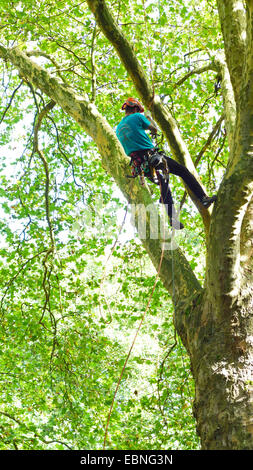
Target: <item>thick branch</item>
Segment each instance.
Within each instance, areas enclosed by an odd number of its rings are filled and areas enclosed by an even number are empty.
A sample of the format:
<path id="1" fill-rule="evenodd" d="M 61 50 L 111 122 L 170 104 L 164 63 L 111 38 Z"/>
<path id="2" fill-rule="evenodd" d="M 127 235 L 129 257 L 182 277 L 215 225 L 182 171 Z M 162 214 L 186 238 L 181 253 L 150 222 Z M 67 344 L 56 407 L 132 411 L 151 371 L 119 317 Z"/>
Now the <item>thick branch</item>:
<path id="1" fill-rule="evenodd" d="M 49 192 L 50 184 L 50 180 L 49 169 L 47 161 L 43 153 L 39 148 L 38 135 L 43 119 L 47 114 L 55 105 L 55 101 L 51 100 L 43 109 L 38 115 L 37 120 L 34 131 L 34 147 L 33 151 L 38 154 L 43 164 L 45 172 L 46 179 L 45 190 L 45 200 L 46 216 L 50 234 L 51 245 L 51 249 L 54 250 L 54 239 L 52 222 L 50 213 Z"/>
<path id="2" fill-rule="evenodd" d="M 218 201 L 213 212 L 213 221 L 210 231 L 209 266 L 212 266 L 215 260 L 219 259 L 219 265 L 216 271 L 210 269 L 208 273 L 210 292 L 222 306 L 224 311 L 224 305 L 230 307 L 240 295 L 243 280 L 242 275 L 243 271 L 244 259 L 242 248 L 242 240 L 245 235 L 245 222 L 251 213 L 253 188 L 253 78 L 253 61 L 252 57 L 253 35 L 253 1 L 247 1 L 247 41 L 245 30 L 245 10 L 244 3 L 240 0 L 218 1 L 224 37 L 227 60 L 231 79 L 236 99 L 236 106 L 234 140 L 231 147 L 229 162 L 218 195 Z"/>
<path id="3" fill-rule="evenodd" d="M 90 54 L 91 62 L 91 68 L 92 76 L 91 80 L 92 96 L 91 102 L 95 102 L 96 92 L 96 83 L 97 81 L 96 76 L 96 72 L 95 53 L 95 45 L 97 30 L 96 24 L 95 24 L 92 36 L 91 49 L 91 56 Z"/>
<path id="4" fill-rule="evenodd" d="M 215 62 L 218 71 L 221 77 L 221 90 L 223 99 L 225 119 L 225 125 L 228 139 L 228 143 L 232 156 L 233 148 L 234 136 L 236 121 L 236 106 L 234 93 L 227 64 L 225 59 L 224 54 L 220 55 L 216 55 Z"/>
<path id="5" fill-rule="evenodd" d="M 248 170 L 243 171 L 238 169 L 238 173 L 236 172 L 224 179 L 219 191 L 219 198 L 213 212 L 213 217 L 210 229 L 210 236 L 207 267 L 209 267 L 207 275 L 210 294 L 220 308 L 220 312 L 226 311 L 231 312 L 230 308 L 238 297 L 240 292 L 242 279 L 241 277 L 244 260 L 241 251 L 241 242 L 243 222 L 248 211 L 249 205 L 252 201 L 253 187 L 253 177 Z M 219 262 L 216 269 L 213 268 L 218 258 Z"/>
<path id="6" fill-rule="evenodd" d="M 224 41 L 226 60 L 228 67 L 234 92 L 236 104 L 238 101 L 240 92 L 241 78 L 243 74 L 244 58 L 245 54 L 246 32 L 246 20 L 245 9 L 243 0 L 217 0 L 217 2 L 222 32 Z"/>
<path id="7" fill-rule="evenodd" d="M 9 50 L 0 47 L 0 56 L 10 61 L 13 65 L 17 67 L 21 75 L 43 91 L 48 96 L 54 101 L 82 127 L 92 138 L 96 143 L 101 154 L 103 167 L 110 173 L 121 190 L 129 202 L 135 205 L 153 206 L 153 201 L 147 189 L 143 187 L 135 180 L 130 180 L 124 176 L 128 171 L 128 160 L 113 130 L 103 116 L 99 113 L 94 104 L 89 103 L 87 99 L 74 93 L 74 92 L 58 82 L 56 78 L 50 76 L 48 72 L 35 63 L 17 48 Z M 175 268 L 172 272 L 172 259 L 170 250 L 166 251 L 160 272 L 160 276 L 163 281 L 166 288 L 172 294 L 174 285 L 174 299 L 176 303 L 179 298 L 187 300 L 191 293 L 202 290 L 188 262 L 179 248 L 173 251 L 173 257 Z M 161 239 L 153 239 L 149 236 L 150 232 L 150 219 L 148 216 L 147 221 L 147 236 L 143 243 L 155 267 L 158 268 L 161 256 Z"/>

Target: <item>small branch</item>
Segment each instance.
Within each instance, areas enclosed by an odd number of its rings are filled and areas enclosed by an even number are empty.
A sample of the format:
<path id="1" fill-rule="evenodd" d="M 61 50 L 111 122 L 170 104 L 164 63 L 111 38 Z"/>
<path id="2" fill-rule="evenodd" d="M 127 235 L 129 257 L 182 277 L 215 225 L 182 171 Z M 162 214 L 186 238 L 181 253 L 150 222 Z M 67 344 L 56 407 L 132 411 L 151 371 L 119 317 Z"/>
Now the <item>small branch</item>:
<path id="1" fill-rule="evenodd" d="M 114 179 L 128 201 L 134 204 L 143 204 L 147 205 L 153 202 L 151 197 L 146 189 L 141 187 L 136 181 L 129 184 L 128 179 L 121 176 L 123 176 L 129 163 L 121 145 L 120 145 L 115 133 L 105 118 L 99 113 L 94 104 L 91 106 L 85 95 L 81 97 L 75 94 L 72 90 L 65 87 L 54 78 L 44 69 L 27 57 L 25 53 L 16 48 L 10 49 L 6 49 L 0 45 L 0 57 L 11 62 L 19 71 L 21 75 L 32 82 L 35 87 L 39 89 L 57 103 L 67 114 L 71 116 L 94 141 L 97 145 L 98 149 L 101 154 L 102 165 L 105 169 Z M 189 294 L 202 289 L 188 261 L 179 248 L 175 251 L 176 265 L 174 276 L 177 287 L 177 297 L 183 299 L 188 298 Z M 147 237 L 142 242 L 149 255 L 156 269 L 158 269 L 161 250 L 160 240 L 152 240 Z M 160 276 L 166 289 L 170 292 L 172 288 L 171 277 L 171 259 L 170 252 L 166 251 L 164 256 L 165 260 L 161 267 Z"/>
<path id="2" fill-rule="evenodd" d="M 209 146 L 211 145 L 212 141 L 216 135 L 219 130 L 222 123 L 224 119 L 224 115 L 222 115 L 216 123 L 208 137 L 207 141 L 206 142 L 202 148 L 194 161 L 195 168 L 197 166 L 201 159 L 204 154 Z"/>
<path id="3" fill-rule="evenodd" d="M 58 129 L 56 124 L 52 117 L 49 117 L 49 118 L 53 125 L 56 132 L 56 136 L 58 149 L 60 153 L 71 167 L 72 174 L 73 180 L 76 186 L 82 189 L 82 197 L 84 203 L 84 186 L 83 186 L 77 182 L 75 174 L 75 166 L 74 164 L 66 154 L 61 147 L 60 143 L 60 139 Z M 81 182 L 88 188 L 91 193 L 92 191 L 92 190 L 90 186 L 84 181 Z"/>
<path id="4" fill-rule="evenodd" d="M 36 432 L 32 431 L 34 435 L 34 437 L 36 437 L 44 443 L 47 444 L 55 443 L 59 443 L 63 445 L 69 449 L 72 450 L 72 449 L 69 445 L 62 441 L 56 439 L 48 441 L 43 438 L 38 434 Z M 4 416 L 13 421 L 20 426 L 25 427 L 27 431 L 27 432 L 31 432 L 31 431 L 27 425 L 18 419 L 6 412 L 0 411 L 0 414 Z"/>
<path id="5" fill-rule="evenodd" d="M 86 0 L 88 5 L 94 16 L 98 25 L 104 34 L 113 46 L 125 68 L 132 80 L 136 90 L 146 107 L 150 109 L 152 116 L 164 134 L 169 144 L 173 158 L 188 169 L 194 176 L 198 180 L 204 191 L 205 189 L 200 181 L 199 176 L 195 168 L 188 149 L 175 120 L 169 111 L 167 107 L 163 105 L 159 96 L 155 93 L 153 80 L 150 80 L 144 68 L 135 53 L 133 46 L 117 24 L 106 1 L 104 0 Z M 208 234 L 210 222 L 210 213 L 203 206 L 191 191 L 190 196 L 197 207 L 202 217 L 206 232 Z"/>
<path id="6" fill-rule="evenodd" d="M 208 138 L 204 145 L 195 159 L 194 162 L 195 168 L 198 165 L 201 159 L 208 148 L 211 144 L 216 135 L 219 130 L 222 123 L 224 119 L 224 115 L 222 115 L 216 123 L 208 137 Z M 185 191 L 181 200 L 180 205 L 180 210 L 181 210 L 186 200 L 187 196 L 187 192 Z"/>
<path id="7" fill-rule="evenodd" d="M 12 286 L 11 285 L 19 275 L 25 268 L 28 263 L 34 259 L 47 251 L 48 250 L 44 250 L 38 253 L 37 253 L 33 256 L 24 262 L 20 268 L 14 276 L 10 279 L 6 285 L 6 288 L 4 293 L 1 299 L 0 308 L 2 311 L 2 307 L 4 299 L 6 296 L 10 286 Z"/>
<path id="8" fill-rule="evenodd" d="M 16 93 L 23 84 L 24 83 L 22 79 L 20 83 L 17 87 L 13 92 L 9 102 L 5 110 L 4 111 L 4 112 L 0 121 L 0 125 L 3 121 L 5 116 L 11 105 L 13 100 Z"/>
<path id="9" fill-rule="evenodd" d="M 91 102 L 95 102 L 96 92 L 96 74 L 95 55 L 95 43 L 97 31 L 96 23 L 93 30 L 91 46 L 91 72 L 92 76 L 91 81 L 92 91 L 92 95 Z"/>
<path id="10" fill-rule="evenodd" d="M 50 189 L 50 175 L 47 160 L 42 151 L 40 150 L 38 140 L 38 135 L 43 119 L 56 104 L 52 99 L 42 110 L 38 115 L 34 130 L 34 143 L 33 152 L 38 154 L 41 160 L 44 167 L 46 177 L 45 192 L 45 197 L 46 217 L 49 229 L 51 244 L 46 253 L 42 263 L 44 270 L 44 274 L 42 284 L 45 296 L 45 299 L 42 311 L 42 314 L 39 323 L 46 328 L 42 321 L 46 310 L 48 310 L 50 317 L 51 323 L 53 330 L 53 345 L 51 355 L 51 362 L 55 349 L 56 343 L 57 325 L 56 320 L 51 309 L 50 302 L 50 295 L 51 289 L 50 278 L 52 270 L 52 266 L 48 267 L 48 260 L 50 255 L 54 253 L 55 247 L 53 228 L 50 211 L 49 191 Z"/>
<path id="11" fill-rule="evenodd" d="M 231 156 L 233 152 L 234 138 L 234 134 L 236 123 L 236 115 L 237 113 L 236 108 L 235 97 L 232 85 L 231 80 L 230 74 L 225 60 L 225 58 L 222 54 L 215 57 L 215 63 L 217 67 L 218 73 L 221 77 L 221 91 L 223 99 L 224 106 L 225 124 L 227 135 L 229 148 Z"/>
<path id="12" fill-rule="evenodd" d="M 109 255 L 108 256 L 106 260 L 102 277 L 100 283 L 99 290 L 100 294 L 99 296 L 101 299 L 101 295 L 104 295 L 105 302 L 107 306 L 111 316 L 112 321 L 112 317 L 109 305 L 107 301 L 105 292 L 104 291 L 103 286 L 106 276 L 106 271 L 107 265 L 110 259 L 114 252 L 118 242 L 125 223 L 128 212 L 128 205 L 127 205 L 122 223 L 121 224 L 119 231 L 113 245 Z M 103 318 L 103 316 L 101 308 L 100 301 L 99 302 L 99 307 L 101 318 Z"/>
<path id="13" fill-rule="evenodd" d="M 53 57 L 52 57 L 48 54 L 41 51 L 30 51 L 26 53 L 28 57 L 34 56 L 35 57 L 44 57 L 51 61 L 51 62 L 55 67 L 58 74 L 61 79 L 66 86 L 70 86 L 69 85 L 64 77 L 61 73 L 61 69 L 60 67 L 54 59 Z"/>
<path id="14" fill-rule="evenodd" d="M 91 73 L 91 71 L 87 65 L 86 66 L 87 61 L 85 61 L 76 54 L 73 50 L 69 48 L 65 45 L 64 45 L 58 41 L 52 36 L 49 36 L 51 40 L 53 40 L 58 46 L 66 51 L 75 57 L 82 66 L 90 73 Z"/>
<path id="15" fill-rule="evenodd" d="M 217 71 L 217 69 L 213 63 L 211 63 L 207 65 L 206 66 L 195 69 L 189 72 L 182 78 L 179 81 L 175 83 L 173 87 L 174 89 L 179 87 L 181 85 L 189 78 L 194 75 L 204 73 L 204 72 L 212 70 L 213 71 Z"/>
<path id="16" fill-rule="evenodd" d="M 27 86 L 29 87 L 33 96 L 34 101 L 38 114 L 39 112 L 39 106 L 36 95 L 38 95 L 37 91 L 36 93 L 35 91 L 32 84 L 28 81 L 26 81 Z M 35 114 L 34 124 L 33 128 L 35 125 L 36 115 Z"/>
<path id="17" fill-rule="evenodd" d="M 208 101 L 212 100 L 212 98 L 216 97 L 216 92 L 215 92 L 206 99 L 201 107 L 201 111 L 203 111 L 204 108 L 207 104 L 208 106 Z"/>
<path id="18" fill-rule="evenodd" d="M 50 110 L 54 107 L 56 103 L 52 99 L 38 115 L 37 120 L 34 131 L 34 145 L 33 152 L 36 152 L 39 156 L 43 164 L 46 176 L 45 195 L 46 216 L 48 224 L 50 235 L 52 249 L 54 249 L 54 240 L 52 224 L 50 213 L 49 192 L 50 182 L 50 178 L 48 164 L 46 158 L 42 152 L 39 148 L 38 141 L 38 133 L 43 119 Z"/>
<path id="19" fill-rule="evenodd" d="M 164 367 L 166 361 L 173 350 L 177 345 L 177 340 L 176 331 L 174 331 L 174 342 L 166 354 L 160 366 L 160 372 L 157 383 L 158 401 L 158 405 L 165 424 L 168 428 L 168 423 L 164 412 L 162 408 L 161 402 L 160 385 L 162 378 Z"/>

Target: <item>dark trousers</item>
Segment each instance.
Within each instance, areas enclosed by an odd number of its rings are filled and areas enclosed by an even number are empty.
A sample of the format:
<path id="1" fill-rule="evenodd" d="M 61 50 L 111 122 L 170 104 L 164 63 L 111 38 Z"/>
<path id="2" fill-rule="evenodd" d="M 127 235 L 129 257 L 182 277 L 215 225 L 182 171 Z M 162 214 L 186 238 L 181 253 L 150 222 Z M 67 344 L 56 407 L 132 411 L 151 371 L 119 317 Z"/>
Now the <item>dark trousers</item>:
<path id="1" fill-rule="evenodd" d="M 181 177 L 190 190 L 192 191 L 199 200 L 202 200 L 206 195 L 202 188 L 196 179 L 189 171 L 186 167 L 180 164 L 174 160 L 166 156 L 170 173 Z M 169 185 L 169 182 L 167 181 L 160 175 L 159 180 L 161 191 L 161 197 L 160 202 L 166 205 L 166 207 L 169 217 L 172 217 L 173 213 L 173 205 L 174 207 L 173 199 Z"/>
<path id="2" fill-rule="evenodd" d="M 202 200 L 206 195 L 202 188 L 196 179 L 189 171 L 186 167 L 180 164 L 174 160 L 168 157 L 163 153 L 163 154 L 167 161 L 170 173 L 181 177 L 190 190 L 193 192 L 197 199 Z M 167 212 L 170 219 L 173 215 L 173 210 L 174 206 L 173 199 L 169 185 L 169 181 L 164 178 L 158 171 L 157 174 L 161 191 L 161 195 L 160 202 L 166 205 Z M 134 169 L 134 175 L 136 176 L 140 170 L 140 167 L 149 149 L 145 149 L 131 153 L 131 163 Z M 149 177 L 150 176 L 147 172 L 146 176 Z"/>

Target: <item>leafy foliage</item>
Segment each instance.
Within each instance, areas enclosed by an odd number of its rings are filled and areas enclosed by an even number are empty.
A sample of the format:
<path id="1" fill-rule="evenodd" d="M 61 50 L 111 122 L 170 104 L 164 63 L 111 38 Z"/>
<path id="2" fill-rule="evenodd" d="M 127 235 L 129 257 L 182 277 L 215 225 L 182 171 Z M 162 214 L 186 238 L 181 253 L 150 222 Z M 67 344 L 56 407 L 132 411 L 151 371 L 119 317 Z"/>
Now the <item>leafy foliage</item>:
<path id="1" fill-rule="evenodd" d="M 1 336 L 0 369 L 2 403 L 0 410 L 1 449 L 100 449 L 103 444 L 105 425 L 115 388 L 133 337 L 145 310 L 155 279 L 155 273 L 143 249 L 127 230 L 118 236 L 126 203 L 102 167 L 96 148 L 75 122 L 55 106 L 43 121 L 39 133 L 39 142 L 49 169 L 49 189 L 47 193 L 45 166 L 34 149 L 33 135 L 37 118 L 48 98 L 17 74 L 8 64 L 3 62 L 1 66 L 2 75 L 0 112 L 2 129 L 0 135 L 2 150 L 0 174 L 1 182 L 1 246 L 0 255 L 1 298 Z M 214 91 L 215 75 L 213 71 L 200 72 L 222 46 L 214 3 L 196 0 L 167 2 L 161 0 L 147 2 L 144 12 L 142 0 L 107 1 L 118 22 L 133 44 L 139 59 L 160 95 L 176 119 L 192 154 L 200 157 L 199 170 L 205 185 L 212 191 L 218 186 L 227 154 L 223 123 L 219 126 L 209 146 L 200 154 L 222 111 L 221 96 Z M 162 285 L 158 282 L 136 345 L 124 373 L 109 426 L 108 446 L 113 449 L 195 449 L 199 446 L 191 411 L 193 388 L 187 355 L 174 332 L 172 305 Z M 120 120 L 119 103 L 127 95 L 135 95 L 131 81 L 112 48 L 97 27 L 85 2 L 23 0 L 18 2 L 2 1 L 0 6 L 4 44 L 10 46 L 18 44 L 60 80 L 72 87 L 78 93 L 86 93 L 113 126 Z M 201 221 L 187 200 L 181 213 L 189 228 L 179 240 L 200 279 L 204 279 L 203 260 L 205 255 Z M 175 198 L 179 204 L 184 194 L 180 181 L 173 179 Z M 125 229 L 131 224 L 127 215 Z"/>

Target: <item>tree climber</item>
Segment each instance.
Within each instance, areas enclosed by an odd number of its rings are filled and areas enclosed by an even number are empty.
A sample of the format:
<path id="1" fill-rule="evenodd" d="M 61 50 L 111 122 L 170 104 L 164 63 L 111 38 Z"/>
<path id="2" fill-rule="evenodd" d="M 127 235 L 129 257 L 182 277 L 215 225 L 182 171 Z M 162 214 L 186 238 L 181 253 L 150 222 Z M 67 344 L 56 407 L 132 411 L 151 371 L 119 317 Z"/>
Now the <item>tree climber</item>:
<path id="1" fill-rule="evenodd" d="M 127 155 L 131 157 L 132 177 L 141 176 L 141 180 L 145 176 L 155 183 L 160 185 L 161 195 L 160 203 L 165 204 L 170 221 L 170 224 L 173 228 L 180 229 L 184 228 L 183 224 L 177 220 L 175 216 L 174 205 L 172 196 L 169 185 L 169 172 L 173 174 L 181 177 L 188 187 L 200 201 L 206 209 L 216 200 L 216 196 L 208 197 L 198 182 L 185 166 L 166 156 L 164 152 L 156 149 L 145 131 L 150 130 L 152 136 L 157 135 L 157 128 L 155 122 L 148 116 L 143 115 L 144 109 L 141 103 L 137 99 L 129 98 L 123 103 L 121 109 L 125 111 L 125 115 L 116 128 L 116 134 L 124 149 Z"/>

